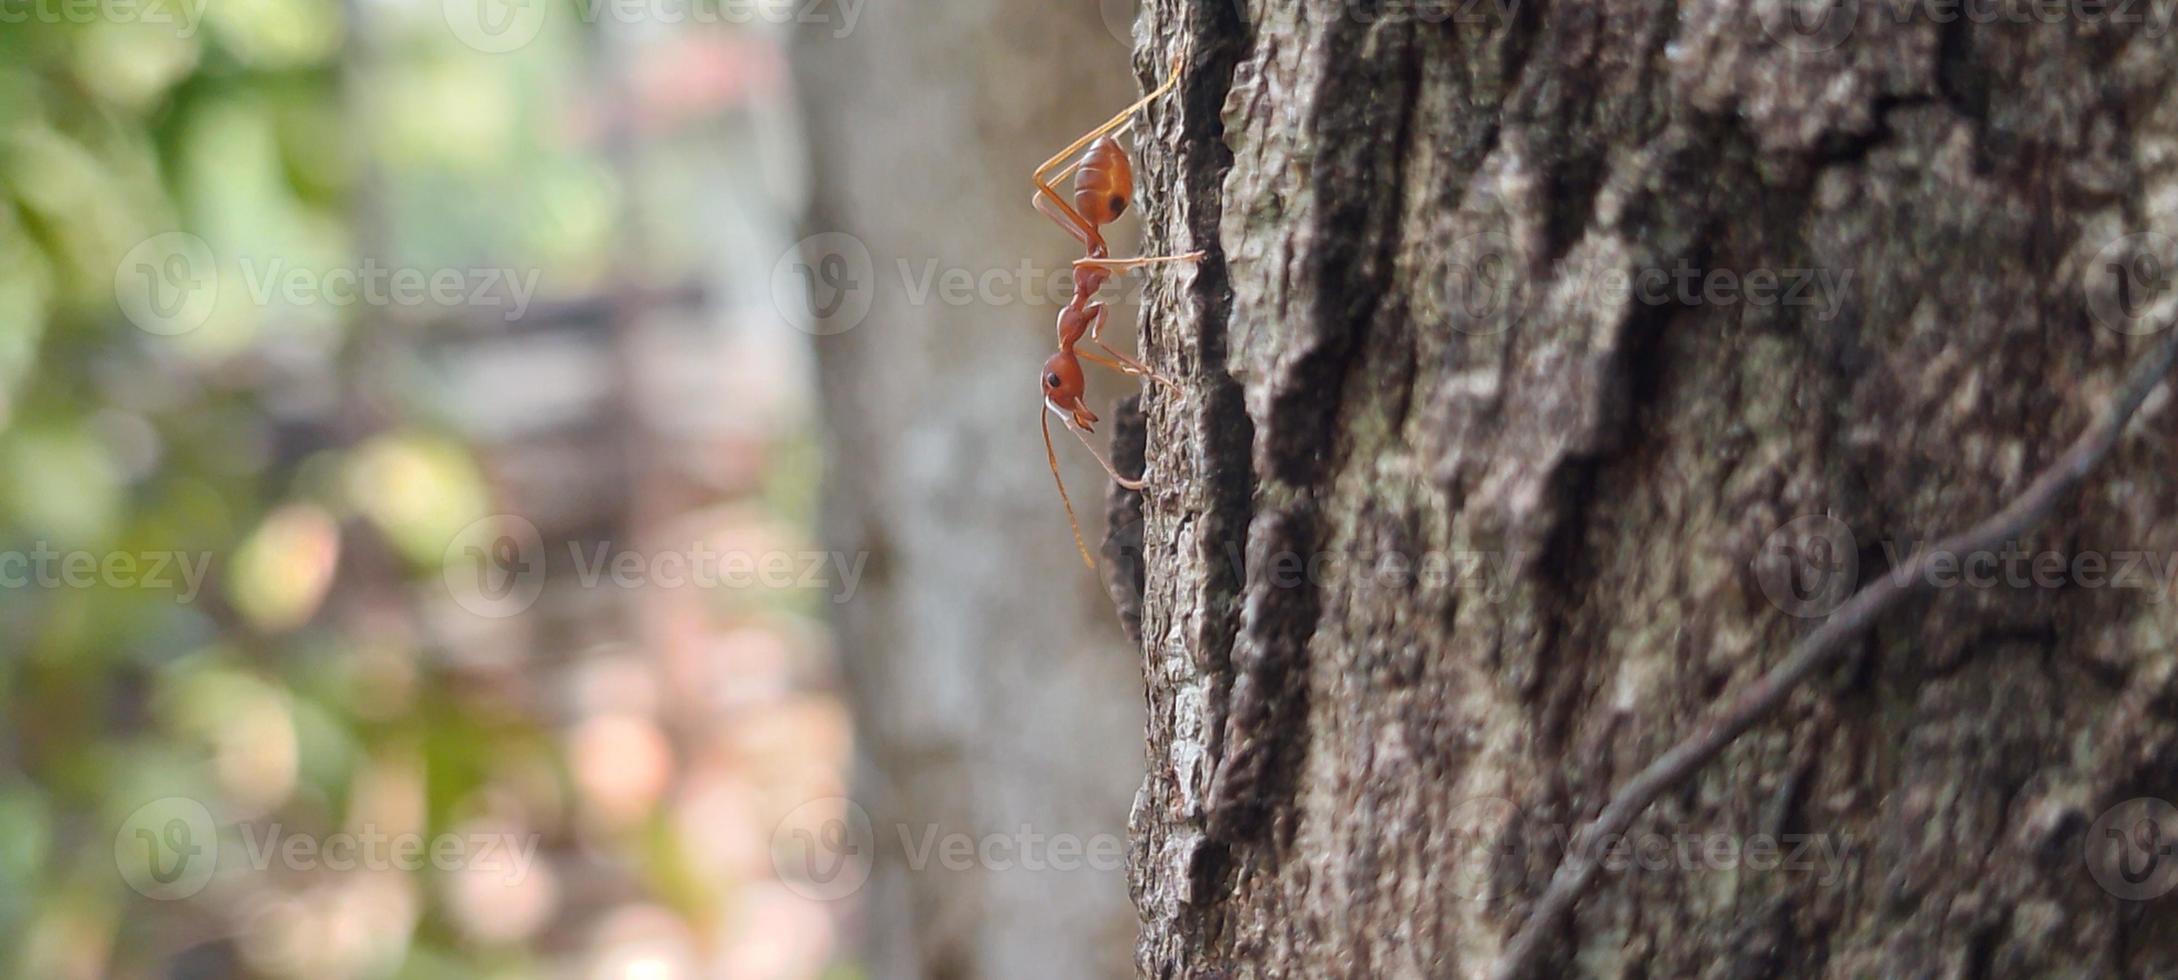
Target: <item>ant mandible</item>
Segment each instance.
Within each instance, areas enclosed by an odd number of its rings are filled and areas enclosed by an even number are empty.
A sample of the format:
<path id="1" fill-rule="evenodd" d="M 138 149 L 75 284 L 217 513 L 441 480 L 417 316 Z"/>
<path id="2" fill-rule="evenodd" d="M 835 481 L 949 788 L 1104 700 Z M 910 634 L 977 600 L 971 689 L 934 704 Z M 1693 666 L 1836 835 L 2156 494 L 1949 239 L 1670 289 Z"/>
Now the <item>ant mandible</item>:
<path id="1" fill-rule="evenodd" d="M 1081 242 L 1089 254 L 1074 263 L 1074 295 L 1057 317 L 1058 350 L 1044 364 L 1041 379 L 1044 405 L 1039 414 L 1047 459 L 1069 521 L 1078 551 L 1089 569 L 1096 570 L 1060 473 L 1048 426 L 1050 416 L 1057 415 L 1122 488 L 1142 490 L 1145 481 L 1123 477 L 1088 439 L 1098 418 L 1084 403 L 1085 383 L 1082 359 L 1179 390 L 1178 385 L 1138 360 L 1111 347 L 1100 339 L 1109 311 L 1093 297 L 1115 271 L 1167 262 L 1201 260 L 1201 250 L 1181 255 L 1112 259 L 1100 229 L 1116 221 L 1127 209 L 1132 192 L 1132 163 L 1115 138 L 1145 107 L 1171 90 L 1181 77 L 1185 59 L 1174 56 L 1166 80 L 1146 96 L 1051 157 L 1033 172 L 1033 206 Z M 1076 176 L 1071 204 L 1053 188 L 1071 172 Z M 1078 152 L 1082 156 L 1047 179 L 1045 175 Z M 1085 338 L 1103 352 L 1076 349 Z"/>

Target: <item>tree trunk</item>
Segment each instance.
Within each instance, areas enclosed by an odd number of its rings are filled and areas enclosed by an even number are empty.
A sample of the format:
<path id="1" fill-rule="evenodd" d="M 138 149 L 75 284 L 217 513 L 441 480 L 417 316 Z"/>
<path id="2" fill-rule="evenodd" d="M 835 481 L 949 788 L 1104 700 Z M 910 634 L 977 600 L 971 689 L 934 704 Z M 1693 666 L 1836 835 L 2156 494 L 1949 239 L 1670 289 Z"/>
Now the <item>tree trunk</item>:
<path id="1" fill-rule="evenodd" d="M 1141 686 L 1108 599 L 1077 558 L 1036 431 L 1039 367 L 1052 350 L 1053 324 L 1077 246 L 1029 206 L 1031 169 L 1132 97 L 1127 45 L 1094 5 L 887 2 L 862 5 L 859 24 L 811 23 L 798 34 L 792 56 L 805 107 L 816 180 L 803 251 L 785 260 L 817 277 L 817 307 L 837 306 L 813 325 L 826 418 L 828 547 L 868 559 L 858 590 L 833 608 L 862 756 L 855 798 L 868 812 L 876 862 L 861 899 L 865 967 L 872 978 L 1108 980 L 1128 975 L 1133 926 L 1123 862 L 1126 811 L 1141 766 Z M 1077 453 L 1064 459 L 1077 501 L 1095 501 L 1096 465 Z M 964 861 L 935 848 L 960 837 L 994 847 Z M 804 276 L 792 270 L 772 288 L 798 288 Z"/>
<path id="2" fill-rule="evenodd" d="M 1154 83 L 1172 51 L 1188 51 L 1187 80 L 1141 133 L 1139 180 L 1153 251 L 1208 250 L 1200 269 L 1163 277 L 1144 315 L 1152 364 L 1185 381 L 1185 396 L 1148 398 L 1148 490 L 1140 501 L 1150 762 L 1132 819 L 1139 969 L 1147 977 L 1466 977 L 1489 972 L 1564 856 L 1568 838 L 1712 704 L 1743 690 L 1847 595 L 1928 542 L 1996 512 L 2067 446 L 2170 321 L 2170 235 L 2178 232 L 2178 47 L 2161 21 L 1981 22 L 1870 0 L 1793 20 L 1778 3 L 1356 4 L 1346 0 L 1156 0 L 1138 68 Z M 1536 976 L 2168 976 L 2178 972 L 2168 854 L 2154 888 L 2111 878 L 2111 829 L 2178 837 L 2167 800 L 2178 799 L 2178 611 L 2167 574 L 2178 543 L 2178 424 L 2159 390 L 2087 483 L 2014 550 L 2065 572 L 2040 584 L 1941 582 L 1893 609 L 1834 666 L 1645 811 L 1570 917 L 1550 930 Z"/>

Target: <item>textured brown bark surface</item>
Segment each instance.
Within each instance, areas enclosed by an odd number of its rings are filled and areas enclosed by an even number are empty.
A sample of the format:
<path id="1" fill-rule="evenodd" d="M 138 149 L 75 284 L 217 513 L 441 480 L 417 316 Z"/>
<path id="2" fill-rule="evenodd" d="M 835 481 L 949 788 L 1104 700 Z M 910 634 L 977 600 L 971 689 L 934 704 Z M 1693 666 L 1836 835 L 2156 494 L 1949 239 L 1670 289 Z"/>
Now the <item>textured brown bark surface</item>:
<path id="1" fill-rule="evenodd" d="M 1131 820 L 1145 977 L 1447 977 L 1485 972 L 1557 865 L 1566 838 L 1707 706 L 1774 662 L 1814 623 L 1768 597 L 1779 529 L 1806 515 L 1846 529 L 1864 583 L 1912 548 L 1994 512 L 2072 439 L 2154 338 L 2106 311 L 2139 298 L 2104 267 L 2178 230 L 2178 48 L 2164 22 L 1945 23 L 1918 4 L 1846 3 L 1839 33 L 1795 32 L 1772 3 L 1384 4 L 1157 0 L 1137 67 L 1156 80 L 1173 50 L 1189 51 L 1188 79 L 1144 132 L 1139 179 L 1155 252 L 1208 249 L 1210 260 L 1155 289 L 1145 323 L 1152 363 L 1185 381 L 1185 396 L 1149 396 L 1142 611 L 1151 762 Z M 1851 655 L 1635 823 L 1636 838 L 1805 844 L 1835 855 L 1820 867 L 1759 869 L 1744 861 L 1619 870 L 1594 882 L 1540 969 L 1543 976 L 2167 976 L 2178 972 L 2178 900 L 2116 898 L 2082 859 L 2097 818 L 2128 798 L 2178 798 L 2178 602 L 2156 578 L 2119 586 L 1940 588 L 1891 613 Z M 2159 391 L 2092 481 L 2018 548 L 2064 556 L 2178 552 L 2178 420 Z M 1627 284 L 1684 267 L 1737 282 L 1829 278 L 1794 300 L 1641 294 Z M 1378 573 L 1386 559 L 1447 562 L 1450 576 Z"/>

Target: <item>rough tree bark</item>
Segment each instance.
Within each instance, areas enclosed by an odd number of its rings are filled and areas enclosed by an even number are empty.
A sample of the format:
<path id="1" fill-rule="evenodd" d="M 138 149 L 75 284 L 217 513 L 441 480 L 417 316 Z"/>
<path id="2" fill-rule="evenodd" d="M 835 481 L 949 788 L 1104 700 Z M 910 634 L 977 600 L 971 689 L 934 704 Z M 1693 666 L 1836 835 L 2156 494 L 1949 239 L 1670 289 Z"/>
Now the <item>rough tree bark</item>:
<path id="1" fill-rule="evenodd" d="M 1188 78 L 1144 133 L 1139 177 L 1153 251 L 1208 250 L 1208 262 L 1153 289 L 1143 322 L 1153 363 L 1185 381 L 1186 395 L 1147 400 L 1148 481 L 1139 506 L 1150 764 L 1131 819 L 1139 969 L 1148 977 L 1448 977 L 1486 974 L 1562 859 L 1567 838 L 1709 706 L 1778 661 L 1852 583 L 1872 581 L 1914 548 L 1993 513 L 2066 448 L 2169 322 L 2168 237 L 2178 229 L 2178 47 L 2166 27 L 2074 14 L 2051 23 L 1942 18 L 1940 6 L 1847 0 L 1836 7 L 1694 2 L 1392 4 L 1333 0 L 1156 0 L 1136 64 L 1148 84 L 1184 49 Z M 1889 612 L 1846 656 L 1637 819 L 1632 839 L 1672 850 L 1596 878 L 1549 944 L 1536 976 L 2167 976 L 2178 972 L 2177 900 L 2105 888 L 2089 865 L 2112 807 L 2136 797 L 2178 798 L 2178 607 L 2161 572 L 2123 584 L 2080 570 L 2058 587 L 1939 587 Z M 2176 419 L 2159 389 L 2088 482 L 2017 548 L 2073 558 L 2178 553 Z M 1811 837 L 1810 868 L 1763 868 L 1753 849 L 1764 834 L 1788 849 Z M 1853 569 L 1804 563 L 1812 527 Z M 1737 859 L 1698 850 L 1728 840 Z"/>

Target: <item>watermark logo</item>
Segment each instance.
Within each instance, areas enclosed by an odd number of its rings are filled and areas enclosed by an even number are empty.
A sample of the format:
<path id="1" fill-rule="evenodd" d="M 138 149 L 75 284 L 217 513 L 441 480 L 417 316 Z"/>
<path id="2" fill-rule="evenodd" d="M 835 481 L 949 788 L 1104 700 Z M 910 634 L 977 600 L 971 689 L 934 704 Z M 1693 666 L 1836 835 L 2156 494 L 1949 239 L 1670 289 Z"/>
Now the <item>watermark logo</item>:
<path id="1" fill-rule="evenodd" d="M 2125 801 L 2104 812 L 2090 828 L 2083 843 L 2085 861 L 2092 876 L 2109 894 L 2127 901 L 2149 901 L 2169 893 L 2178 883 L 2178 808 L 2163 799 L 2143 797 Z"/>
<path id="2" fill-rule="evenodd" d="M 219 274 L 212 250 L 200 236 L 177 231 L 152 236 L 132 247 L 122 258 L 115 271 L 114 291 L 117 303 L 128 321 L 148 333 L 165 336 L 186 334 L 203 326 L 212 316 L 219 298 Z"/>
<path id="3" fill-rule="evenodd" d="M 210 881 L 218 864 L 219 844 L 217 829 L 209 810 L 198 800 L 181 797 L 168 797 L 149 802 L 131 813 L 116 832 L 113 845 L 116 868 L 125 882 L 138 893 L 156 900 L 179 900 L 198 894 Z"/>
<path id="4" fill-rule="evenodd" d="M 1767 37 L 1787 48 L 1803 53 L 1826 52 L 1842 43 L 1855 29 L 1860 13 L 1858 0 L 1758 0 L 1754 14 Z"/>
<path id="5" fill-rule="evenodd" d="M 1484 336 L 1500 333 L 1509 328 L 1524 312 L 1522 277 L 1516 267 L 1511 241 L 1504 233 L 1489 231 L 1468 236 L 1456 242 L 1452 250 L 1453 262 L 1449 277 L 1447 297 L 1454 329 L 1466 334 Z"/>
<path id="6" fill-rule="evenodd" d="M 1131 48 L 1134 43 L 1134 26 L 1137 16 L 1138 5 L 1137 0 L 1099 0 L 1100 15 L 1107 30 L 1114 39 Z"/>
<path id="7" fill-rule="evenodd" d="M 556 0 L 443 0 L 442 11 L 448 27 L 459 41 L 475 50 L 488 54 L 503 54 L 523 48 L 538 36 L 546 18 L 548 4 Z"/>
<path id="8" fill-rule="evenodd" d="M 1819 618 L 1831 614 L 1851 595 L 1858 583 L 1858 550 L 1850 529 L 1841 520 L 1825 515 L 1808 515 L 1794 519 L 1767 536 L 1752 566 L 1763 593 L 1782 611 L 1800 618 Z"/>
<path id="9" fill-rule="evenodd" d="M 2174 288 L 2173 274 L 2178 272 L 2178 241 L 2160 233 L 2144 232 L 2121 236 L 2102 246 L 2083 270 L 2083 288 L 2089 312 L 2100 326 L 2119 333 L 2134 336 L 2150 334 L 2169 327 L 2178 308 L 2178 288 Z"/>
<path id="10" fill-rule="evenodd" d="M 1508 799 L 1497 797 L 1479 797 L 1464 801 L 1454 808 L 1443 825 L 1452 837 L 1452 874 L 1449 889 L 1454 896 L 1464 901 L 1483 902 L 1493 898 L 1491 884 L 1499 868 L 1519 860 L 1522 841 L 1517 825 L 1521 815 L 1517 806 Z"/>
<path id="11" fill-rule="evenodd" d="M 825 232 L 806 237 L 779 257 L 772 271 L 771 290 L 776 308 L 796 329 L 817 336 L 841 334 L 859 325 L 869 314 L 877 286 L 875 266 L 868 247 L 856 237 L 843 232 Z"/>
<path id="12" fill-rule="evenodd" d="M 455 535 L 442 556 L 442 580 L 458 605 L 471 613 L 492 618 L 513 616 L 529 608 L 542 592 L 547 571 L 546 552 L 541 533 L 533 523 L 517 515 L 498 514 L 474 521 Z"/>
<path id="13" fill-rule="evenodd" d="M 876 854 L 876 839 L 868 814 L 853 801 L 839 796 L 808 801 L 789 812 L 773 831 L 770 848 L 774 869 L 780 881 L 797 895 L 815 901 L 834 901 L 855 894 L 869 879 Z"/>

